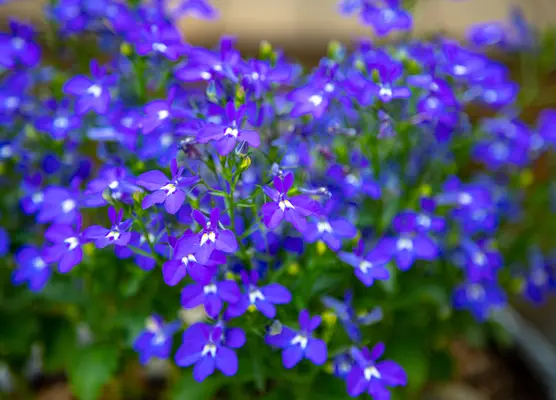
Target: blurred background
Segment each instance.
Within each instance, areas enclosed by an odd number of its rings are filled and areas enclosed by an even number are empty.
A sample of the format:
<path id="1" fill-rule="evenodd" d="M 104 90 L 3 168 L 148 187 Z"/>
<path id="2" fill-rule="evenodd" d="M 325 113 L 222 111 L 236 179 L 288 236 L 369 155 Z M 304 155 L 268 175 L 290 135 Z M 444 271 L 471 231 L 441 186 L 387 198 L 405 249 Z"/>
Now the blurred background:
<path id="1" fill-rule="evenodd" d="M 316 64 L 325 53 L 329 41 L 336 40 L 347 43 L 362 37 L 370 37 L 371 33 L 354 18 L 344 18 L 337 14 L 337 0 L 211 0 L 220 13 L 219 20 L 209 22 L 193 18 L 184 19 L 180 23 L 188 42 L 199 45 L 213 46 L 223 34 L 230 34 L 238 37 L 239 48 L 250 54 L 254 54 L 262 40 L 267 40 L 276 47 L 283 48 L 290 58 L 302 61 L 306 65 Z M 473 24 L 492 21 L 507 21 L 511 8 L 516 6 L 521 9 L 527 21 L 544 36 L 553 35 L 556 24 L 556 0 L 417 0 L 414 9 L 414 33 L 418 36 L 427 36 L 439 33 L 465 41 L 466 30 Z M 556 298 L 552 298 L 543 306 L 534 308 L 519 300 L 514 303 L 518 318 L 524 318 L 516 323 L 515 316 L 507 315 L 505 323 L 510 329 L 515 328 L 512 334 L 521 335 L 524 346 L 540 346 L 532 351 L 539 353 L 539 348 L 546 349 L 544 362 L 550 363 L 556 346 Z M 16 0 L 0 6 L 0 20 L 3 27 L 11 17 L 34 23 L 39 28 L 45 25 L 42 9 L 49 0 Z M 541 90 L 538 95 L 540 101 L 533 100 L 528 108 L 523 111 L 524 120 L 534 121 L 540 108 L 556 107 L 556 93 Z M 519 54 L 501 56 L 520 82 L 530 71 L 524 70 Z M 548 87 L 551 82 L 556 82 L 556 74 L 548 70 L 536 77 L 536 84 L 540 87 Z M 483 399 L 461 391 L 445 394 L 445 400 Z M 41 399 L 61 400 L 69 398 L 62 390 Z M 495 362 L 483 368 L 501 368 Z M 480 365 L 474 364 L 475 369 L 481 369 Z M 556 54 L 556 49 L 552 48 L 552 55 Z M 531 400 L 537 399 L 532 392 Z M 556 363 L 552 369 L 556 372 Z"/>

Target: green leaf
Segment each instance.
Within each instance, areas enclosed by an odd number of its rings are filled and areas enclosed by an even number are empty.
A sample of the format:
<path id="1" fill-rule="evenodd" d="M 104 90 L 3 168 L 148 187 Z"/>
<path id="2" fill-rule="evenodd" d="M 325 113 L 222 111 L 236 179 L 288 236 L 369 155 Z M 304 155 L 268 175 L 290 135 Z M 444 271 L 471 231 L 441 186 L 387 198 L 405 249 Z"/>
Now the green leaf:
<path id="1" fill-rule="evenodd" d="M 202 382 L 197 382 L 188 370 L 183 376 L 173 387 L 171 390 L 169 398 L 171 400 L 211 400 L 223 383 L 222 379 L 218 377 L 210 377 Z"/>
<path id="2" fill-rule="evenodd" d="M 407 374 L 408 378 L 408 382 L 407 391 L 417 393 L 427 383 L 429 374 L 429 356 L 426 352 L 427 346 L 417 337 L 406 335 L 389 344 L 389 357 L 397 362 L 403 367 Z"/>
<path id="3" fill-rule="evenodd" d="M 118 363 L 118 349 L 104 345 L 92 345 L 77 352 L 71 361 L 69 371 L 68 370 L 70 384 L 74 395 L 80 400 L 94 400 L 98 399 L 102 388 L 110 379 L 117 369 Z"/>
<path id="4" fill-rule="evenodd" d="M 453 373 L 454 369 L 454 365 L 453 360 L 450 354 L 446 351 L 435 351 L 430 358 L 430 379 L 436 381 L 447 381 L 452 378 Z"/>
<path id="5" fill-rule="evenodd" d="M 77 333 L 72 323 L 64 318 L 46 318 L 42 324 L 42 329 L 44 340 L 44 367 L 47 372 L 58 372 L 66 369 L 72 357 L 76 352 L 76 343 Z"/>

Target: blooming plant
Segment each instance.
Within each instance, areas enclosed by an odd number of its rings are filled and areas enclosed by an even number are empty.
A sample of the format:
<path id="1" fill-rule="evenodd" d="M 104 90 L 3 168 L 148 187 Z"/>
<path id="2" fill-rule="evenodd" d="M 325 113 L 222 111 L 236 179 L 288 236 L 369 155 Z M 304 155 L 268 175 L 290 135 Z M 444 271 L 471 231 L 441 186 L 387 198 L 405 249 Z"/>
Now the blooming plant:
<path id="1" fill-rule="evenodd" d="M 515 14 L 512 24 L 474 27 L 470 34 L 473 50 L 447 38 L 428 41 L 409 39 L 383 46 L 362 40 L 352 51 L 334 42 L 315 68 L 307 71 L 264 42 L 256 59 L 244 59 L 230 37 L 223 37 L 214 51 L 186 43 L 175 23 L 177 15 L 218 16 L 207 0 L 186 0 L 172 9 L 165 1 L 53 0 L 46 9 L 53 35 L 39 35 L 27 24 L 12 21 L 9 32 L 0 35 L 0 188 L 0 275 L 0 353 L 15 377 L 27 362 L 32 345 L 39 346 L 44 373 L 65 372 L 76 397 L 96 400 L 107 383 L 119 396 L 141 396 L 141 388 L 116 383 L 134 361 L 150 365 L 157 359 L 168 362 L 168 394 L 176 399 L 219 398 L 342 398 L 359 396 L 381 400 L 416 395 L 428 380 L 450 378 L 449 340 L 459 336 L 492 338 L 500 331 L 490 317 L 518 290 L 537 303 L 556 286 L 550 253 L 554 188 L 549 178 L 538 181 L 534 167 L 556 144 L 556 110 L 544 110 L 533 127 L 519 118 L 520 92 L 505 66 L 487 57 L 479 48 L 492 45 L 528 50 L 532 33 Z M 355 14 L 379 36 L 412 29 L 411 12 L 398 0 L 344 0 L 339 8 L 342 14 Z M 468 111 L 478 105 L 489 112 L 480 118 Z"/>

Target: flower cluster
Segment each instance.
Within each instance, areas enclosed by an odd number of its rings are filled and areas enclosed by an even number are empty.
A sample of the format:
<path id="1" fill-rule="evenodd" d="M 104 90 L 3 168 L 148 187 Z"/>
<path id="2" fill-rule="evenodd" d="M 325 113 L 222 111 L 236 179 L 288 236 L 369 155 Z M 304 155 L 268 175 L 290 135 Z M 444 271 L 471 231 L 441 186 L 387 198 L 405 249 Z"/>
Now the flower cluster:
<path id="1" fill-rule="evenodd" d="M 0 227 L 0 256 L 14 249 L 12 283 L 27 284 L 34 293 L 48 288 L 49 281 L 82 268 L 99 274 L 131 263 L 133 284 L 150 293 L 182 293 L 173 299 L 175 310 L 204 309 L 202 319 L 186 327 L 179 350 L 172 352 L 173 337 L 183 326 L 166 302 L 152 301 L 144 312 L 155 314 L 133 344 L 142 362 L 173 356 L 178 367 L 193 367 L 193 377 L 200 382 L 218 371 L 230 377 L 242 369 L 241 355 L 251 342 L 266 347 L 270 358 L 280 349 L 286 370 L 301 363 L 332 366 L 352 397 L 367 393 L 377 399 L 389 399 L 389 388 L 408 384 L 402 359 L 380 361 L 390 332 L 374 330 L 405 318 L 398 309 L 417 310 L 423 288 L 434 287 L 440 298 L 434 316 L 447 309 L 468 310 L 481 322 L 507 301 L 500 274 L 510 271 L 505 251 L 525 241 L 524 257 L 512 259 L 529 264 L 523 293 L 536 302 L 556 286 L 553 264 L 531 233 L 527 188 L 531 183 L 522 179 L 541 156 L 556 146 L 556 111 L 546 110 L 532 128 L 514 114 L 519 88 L 504 65 L 448 39 L 427 42 L 412 40 L 384 48 L 362 40 L 352 52 L 333 42 L 326 57 L 308 73 L 265 42 L 257 58 L 244 60 L 231 37 L 223 37 L 214 51 L 185 42 L 173 18 L 181 14 L 213 18 L 217 12 L 204 0 L 186 0 L 170 11 L 163 0 L 131 5 L 115 0 L 57 0 L 48 7 L 48 16 L 68 43 L 84 32 L 95 32 L 95 43 L 104 56 L 85 60 L 86 69 L 64 67 L 42 56 L 33 28 L 13 21 L 10 33 L 0 36 L 1 59 L 0 118 L 4 121 L 0 143 L 0 188 L 14 192 L 22 216 L 6 215 L 4 229 Z M 411 16 L 398 0 L 342 1 L 341 13 L 356 14 L 379 35 L 412 28 Z M 475 45 L 507 45 L 516 36 L 502 25 L 476 27 L 471 33 Z M 468 110 L 474 104 L 491 110 L 489 117 L 471 125 Z M 22 222 L 31 233 L 24 241 L 15 229 Z M 70 45 L 64 60 L 73 57 Z M 338 319 L 346 332 L 335 328 Z"/>

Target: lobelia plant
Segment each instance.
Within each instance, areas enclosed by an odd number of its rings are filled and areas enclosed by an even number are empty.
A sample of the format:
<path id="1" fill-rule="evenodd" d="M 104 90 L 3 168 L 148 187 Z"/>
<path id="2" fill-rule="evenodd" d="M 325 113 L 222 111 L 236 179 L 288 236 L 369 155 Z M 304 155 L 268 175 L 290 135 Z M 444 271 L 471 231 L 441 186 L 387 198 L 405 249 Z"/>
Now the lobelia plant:
<path id="1" fill-rule="evenodd" d="M 554 183 L 550 178 L 538 178 L 533 168 L 556 144 L 556 110 L 544 110 L 533 127 L 517 116 L 519 86 L 511 80 L 507 68 L 479 51 L 445 38 L 428 41 L 408 39 L 380 46 L 364 39 L 351 50 L 334 41 L 316 67 L 308 72 L 263 41 L 258 59 L 243 59 L 231 37 L 223 37 L 214 51 L 186 43 L 174 22 L 178 15 L 218 16 L 206 0 L 185 0 L 172 10 L 163 1 L 53 0 L 46 9 L 53 32 L 51 40 L 38 44 L 40 38 L 29 25 L 12 22 L 9 33 L 1 34 L 0 141 L 0 245 L 2 284 L 0 294 L 0 353 L 17 379 L 34 344 L 39 346 L 44 373 L 66 372 L 74 394 L 81 399 L 97 399 L 108 382 L 112 398 L 141 395 L 144 388 L 122 377 L 135 359 L 150 366 L 154 359 L 167 359 L 169 394 L 174 399 L 234 399 L 295 397 L 299 399 L 368 396 L 377 399 L 417 397 L 427 381 L 450 378 L 449 342 L 462 336 L 474 341 L 501 335 L 491 312 L 507 305 L 509 292 L 539 302 L 556 287 L 551 248 Z M 379 36 L 412 29 L 411 14 L 399 0 L 343 0 L 339 8 L 342 14 L 355 14 Z M 512 23 L 475 26 L 470 33 L 472 47 L 497 46 L 528 51 L 532 33 L 514 11 Z M 470 111 L 475 104 L 489 111 L 485 118 Z"/>

